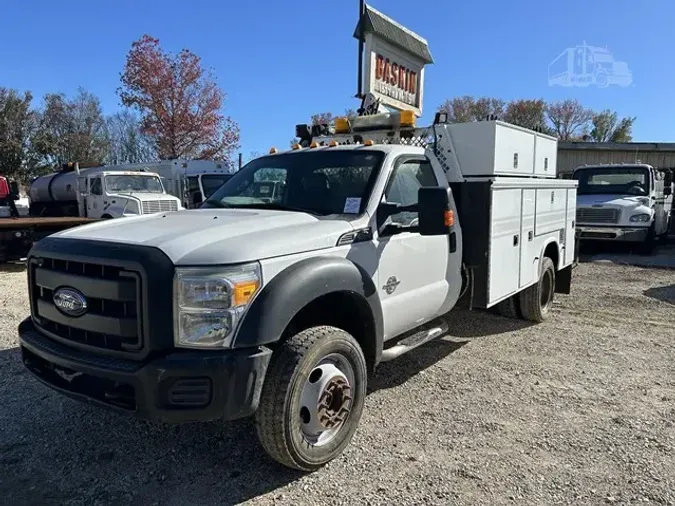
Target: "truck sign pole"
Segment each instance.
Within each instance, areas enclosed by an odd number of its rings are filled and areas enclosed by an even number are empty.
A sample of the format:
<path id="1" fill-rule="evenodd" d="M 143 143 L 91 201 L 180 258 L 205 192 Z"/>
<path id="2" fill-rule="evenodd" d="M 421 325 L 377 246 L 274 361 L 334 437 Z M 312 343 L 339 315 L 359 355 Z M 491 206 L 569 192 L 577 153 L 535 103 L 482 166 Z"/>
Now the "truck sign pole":
<path id="1" fill-rule="evenodd" d="M 365 12 L 365 0 L 359 0 L 359 41 L 358 52 L 357 91 L 356 98 L 363 98 L 362 87 L 363 89 L 363 61 L 364 39 L 364 34 L 363 19 Z"/>

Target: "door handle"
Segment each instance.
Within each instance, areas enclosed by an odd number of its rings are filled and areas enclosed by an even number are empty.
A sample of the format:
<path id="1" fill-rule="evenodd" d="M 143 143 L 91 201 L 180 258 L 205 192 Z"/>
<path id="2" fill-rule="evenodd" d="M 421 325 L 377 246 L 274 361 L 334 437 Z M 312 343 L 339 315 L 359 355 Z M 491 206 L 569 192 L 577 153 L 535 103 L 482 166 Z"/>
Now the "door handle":
<path id="1" fill-rule="evenodd" d="M 513 245 L 516 246 L 518 245 L 519 241 L 519 235 L 514 235 L 513 238 Z"/>
<path id="2" fill-rule="evenodd" d="M 533 233 L 532 231 L 528 231 L 528 241 L 532 241 L 533 239 Z"/>

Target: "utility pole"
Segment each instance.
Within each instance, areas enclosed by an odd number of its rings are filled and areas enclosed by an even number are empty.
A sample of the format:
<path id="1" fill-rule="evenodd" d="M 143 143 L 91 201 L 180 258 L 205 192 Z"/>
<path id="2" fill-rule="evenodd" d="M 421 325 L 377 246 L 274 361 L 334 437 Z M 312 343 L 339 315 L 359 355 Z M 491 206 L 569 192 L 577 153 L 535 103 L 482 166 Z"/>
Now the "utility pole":
<path id="1" fill-rule="evenodd" d="M 363 84 L 363 69 L 364 29 L 363 25 L 366 7 L 365 0 L 359 0 L 359 20 L 358 24 L 359 28 L 359 37 L 358 60 L 358 73 L 357 93 L 356 98 L 363 98 L 362 88 Z"/>

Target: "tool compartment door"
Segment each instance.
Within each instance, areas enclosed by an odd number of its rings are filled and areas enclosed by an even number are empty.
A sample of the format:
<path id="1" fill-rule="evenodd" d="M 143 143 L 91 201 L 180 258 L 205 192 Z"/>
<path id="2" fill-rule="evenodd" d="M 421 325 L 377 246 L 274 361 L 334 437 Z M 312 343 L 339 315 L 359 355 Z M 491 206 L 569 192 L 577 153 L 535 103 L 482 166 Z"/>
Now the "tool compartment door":
<path id="1" fill-rule="evenodd" d="M 519 288 L 524 288 L 532 284 L 537 280 L 538 272 L 538 257 L 540 252 L 538 250 L 538 242 L 534 238 L 535 230 L 536 189 L 524 189 L 522 192 L 522 220 L 521 235 L 522 239 L 521 244 L 520 273 Z"/>
<path id="2" fill-rule="evenodd" d="M 488 299 L 490 304 L 517 291 L 519 287 L 521 243 L 521 223 L 522 189 L 492 189 L 492 196 L 490 234 L 489 284 Z"/>
<path id="3" fill-rule="evenodd" d="M 574 262 L 574 258 L 576 246 L 575 242 L 576 240 L 575 233 L 576 207 L 577 193 L 576 189 L 567 189 L 567 205 L 566 228 L 564 244 L 564 265 L 566 266 L 571 264 Z"/>
<path id="4" fill-rule="evenodd" d="M 535 237 L 552 232 L 565 229 L 566 216 L 567 210 L 567 188 L 542 188 L 536 190 Z"/>

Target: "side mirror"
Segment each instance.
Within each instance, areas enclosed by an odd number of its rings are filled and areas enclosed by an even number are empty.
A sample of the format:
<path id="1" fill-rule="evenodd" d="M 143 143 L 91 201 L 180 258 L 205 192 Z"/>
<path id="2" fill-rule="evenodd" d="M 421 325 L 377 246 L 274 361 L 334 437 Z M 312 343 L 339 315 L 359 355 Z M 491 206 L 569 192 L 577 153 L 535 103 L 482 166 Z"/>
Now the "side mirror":
<path id="1" fill-rule="evenodd" d="M 423 187 L 418 190 L 419 233 L 423 236 L 445 235 L 449 233 L 449 229 L 454 222 L 454 216 L 448 208 L 449 207 L 448 190 L 442 187 Z"/>
<path id="2" fill-rule="evenodd" d="M 20 194 L 19 190 L 19 186 L 17 182 L 15 181 L 10 181 L 9 185 L 10 195 L 10 196 L 16 198 L 14 199 L 18 199 Z"/>

